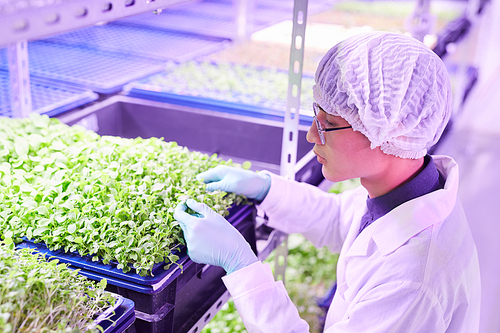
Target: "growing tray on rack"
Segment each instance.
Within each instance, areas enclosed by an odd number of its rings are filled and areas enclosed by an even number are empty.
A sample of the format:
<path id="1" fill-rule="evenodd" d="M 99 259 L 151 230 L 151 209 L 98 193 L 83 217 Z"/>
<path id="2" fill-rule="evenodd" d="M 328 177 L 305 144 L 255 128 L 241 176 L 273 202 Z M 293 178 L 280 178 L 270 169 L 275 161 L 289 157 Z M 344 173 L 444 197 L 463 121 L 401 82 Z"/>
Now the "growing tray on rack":
<path id="1" fill-rule="evenodd" d="M 43 242 L 36 243 L 25 238 L 22 242 L 16 245 L 17 248 L 30 248 L 44 254 L 51 259 L 57 259 L 61 262 L 71 265 L 71 267 L 81 269 L 83 274 L 95 280 L 106 278 L 110 284 L 116 285 L 118 287 L 126 287 L 141 293 L 150 294 L 157 292 L 165 287 L 167 280 L 173 280 L 182 273 L 184 269 L 183 265 L 189 261 L 186 251 L 186 247 L 182 246 L 174 253 L 179 256 L 179 260 L 175 264 L 171 264 L 166 262 L 155 264 L 152 270 L 152 276 L 144 276 L 134 273 L 134 269 L 126 273 L 122 270 L 117 268 L 118 263 L 116 262 L 105 264 L 101 261 L 93 261 L 91 255 L 81 256 L 76 252 L 66 252 L 62 250 L 50 250 Z M 234 206 L 229 210 L 230 214 L 226 218 L 235 227 L 245 227 L 245 220 L 252 214 L 253 206 L 249 205 Z"/>
<path id="2" fill-rule="evenodd" d="M 13 316 L 4 318 L 1 328 L 11 327 L 15 331 L 34 331 L 55 329 L 61 325 L 77 327 L 86 331 L 97 329 L 105 333 L 123 332 L 135 320 L 134 303 L 115 293 L 104 291 L 105 281 L 94 282 L 78 276 L 77 272 L 72 271 L 68 265 L 53 261 L 44 254 L 36 250 L 16 247 L 10 238 L 5 238 L 0 242 L 1 254 L 1 278 L 3 285 L 4 296 L 1 303 L 4 310 Z"/>
<path id="3" fill-rule="evenodd" d="M 178 332 L 187 331 L 213 303 L 215 299 L 219 298 L 225 290 L 221 278 L 225 273 L 223 269 L 219 267 L 197 264 L 190 260 L 184 247 L 180 252 L 178 264 L 183 266 L 173 265 L 168 269 L 164 270 L 165 263 L 157 265 L 153 270 L 155 276 L 149 276 L 143 277 L 131 272 L 124 273 L 113 265 L 105 265 L 100 262 L 92 262 L 90 258 L 81 257 L 74 253 L 66 253 L 62 251 L 50 251 L 43 244 L 24 241 L 16 246 L 20 248 L 33 248 L 44 254 L 50 259 L 57 259 L 61 262 L 69 264 L 69 268 L 79 269 L 79 274 L 96 281 L 107 279 L 107 290 L 120 295 L 134 302 L 136 313 L 136 321 L 134 325 L 137 332 Z M 245 238 L 249 243 L 254 251 L 257 252 L 254 224 L 254 207 L 249 205 L 241 205 L 230 208 L 230 214 L 227 219 Z"/>
<path id="4" fill-rule="evenodd" d="M 283 122 L 288 90 L 288 73 L 277 69 L 220 62 L 209 62 L 191 61 L 176 66 L 172 66 L 164 71 L 130 83 L 123 88 L 126 95 L 139 98 L 225 112 L 229 113 L 279 121 Z M 311 77 L 305 76 L 302 81 L 301 104 L 299 119 L 301 125 L 310 126 L 313 118 L 312 105 L 312 88 L 315 80 Z"/>

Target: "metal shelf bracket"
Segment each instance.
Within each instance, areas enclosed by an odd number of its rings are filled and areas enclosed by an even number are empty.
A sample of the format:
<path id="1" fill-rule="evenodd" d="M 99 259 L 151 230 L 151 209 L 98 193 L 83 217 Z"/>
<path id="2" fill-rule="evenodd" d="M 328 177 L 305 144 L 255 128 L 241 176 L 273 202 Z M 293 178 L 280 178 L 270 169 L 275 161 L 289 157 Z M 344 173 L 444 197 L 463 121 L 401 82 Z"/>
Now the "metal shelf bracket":
<path id="1" fill-rule="evenodd" d="M 282 147 L 280 170 L 280 174 L 286 178 L 291 180 L 295 179 L 295 166 L 297 159 L 298 131 L 300 103 L 301 86 L 303 65 L 305 35 L 308 0 L 294 0 L 293 24 L 289 71 L 289 79 L 287 99 L 285 114 Z M 277 247 L 275 253 L 275 279 L 285 281 L 286 259 L 288 253 L 287 246 L 287 237 L 282 244 Z"/>

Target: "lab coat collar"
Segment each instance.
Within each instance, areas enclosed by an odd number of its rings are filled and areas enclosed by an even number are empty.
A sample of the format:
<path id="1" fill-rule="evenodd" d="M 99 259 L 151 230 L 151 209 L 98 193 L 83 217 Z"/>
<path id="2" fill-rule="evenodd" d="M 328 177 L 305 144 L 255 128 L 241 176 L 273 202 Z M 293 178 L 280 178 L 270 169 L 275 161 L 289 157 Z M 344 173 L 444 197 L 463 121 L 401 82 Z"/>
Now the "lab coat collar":
<path id="1" fill-rule="evenodd" d="M 452 158 L 445 156 L 433 156 L 436 166 L 442 173 L 446 180 L 444 188 L 414 199 L 402 204 L 377 220 L 356 237 L 352 245 L 346 254 L 346 257 L 367 255 L 370 242 L 371 237 L 383 256 L 393 252 L 414 236 L 430 226 L 444 220 L 452 211 L 456 201 L 458 186 L 458 165 Z"/>

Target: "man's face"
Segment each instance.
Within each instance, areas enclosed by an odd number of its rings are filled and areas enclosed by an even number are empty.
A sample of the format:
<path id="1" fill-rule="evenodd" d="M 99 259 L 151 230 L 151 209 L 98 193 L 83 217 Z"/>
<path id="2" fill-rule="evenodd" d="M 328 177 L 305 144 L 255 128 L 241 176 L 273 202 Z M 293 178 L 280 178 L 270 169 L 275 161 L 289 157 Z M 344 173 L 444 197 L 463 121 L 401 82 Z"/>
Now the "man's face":
<path id="1" fill-rule="evenodd" d="M 369 140 L 362 133 L 355 131 L 351 128 L 328 132 L 324 132 L 325 141 L 325 145 L 322 145 L 315 122 L 312 123 L 307 135 L 307 140 L 311 143 L 316 144 L 313 150 L 317 157 L 319 162 L 323 165 L 322 170 L 324 177 L 328 180 L 335 182 L 355 178 L 365 178 L 375 175 L 382 170 L 381 160 L 383 154 L 379 148 L 371 149 Z M 330 115 L 320 109 L 317 115 L 318 120 L 323 128 L 335 128 L 349 126 L 349 123 L 341 117 Z"/>

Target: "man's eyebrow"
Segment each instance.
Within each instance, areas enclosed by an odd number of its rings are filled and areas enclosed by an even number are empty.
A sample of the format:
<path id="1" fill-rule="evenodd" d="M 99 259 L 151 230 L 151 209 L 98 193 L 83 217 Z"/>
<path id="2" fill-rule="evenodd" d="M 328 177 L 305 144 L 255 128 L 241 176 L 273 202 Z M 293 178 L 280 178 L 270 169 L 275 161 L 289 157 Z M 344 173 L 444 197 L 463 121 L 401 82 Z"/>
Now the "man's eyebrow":
<path id="1" fill-rule="evenodd" d="M 326 118 L 325 116 L 324 122 L 325 120 L 325 124 L 332 125 L 330 126 L 334 126 L 338 125 L 338 124 L 335 119 L 328 118 L 328 113 Z"/>
<path id="2" fill-rule="evenodd" d="M 325 112 L 326 116 L 325 115 L 325 120 L 329 121 L 330 122 L 336 122 L 337 117 L 333 115 L 329 114 Z"/>
<path id="3" fill-rule="evenodd" d="M 335 116 L 330 114 L 325 111 L 324 110 L 319 104 L 318 106 L 319 110 L 323 111 L 326 115 L 324 119 L 325 119 L 325 121 L 332 125 L 339 125 L 337 119 L 338 118 L 342 118 L 339 116 Z M 331 118 L 334 117 L 334 119 Z"/>
<path id="4" fill-rule="evenodd" d="M 325 122 L 335 127 L 350 126 L 350 124 L 343 118 L 339 116 L 336 116 L 326 113 Z"/>

